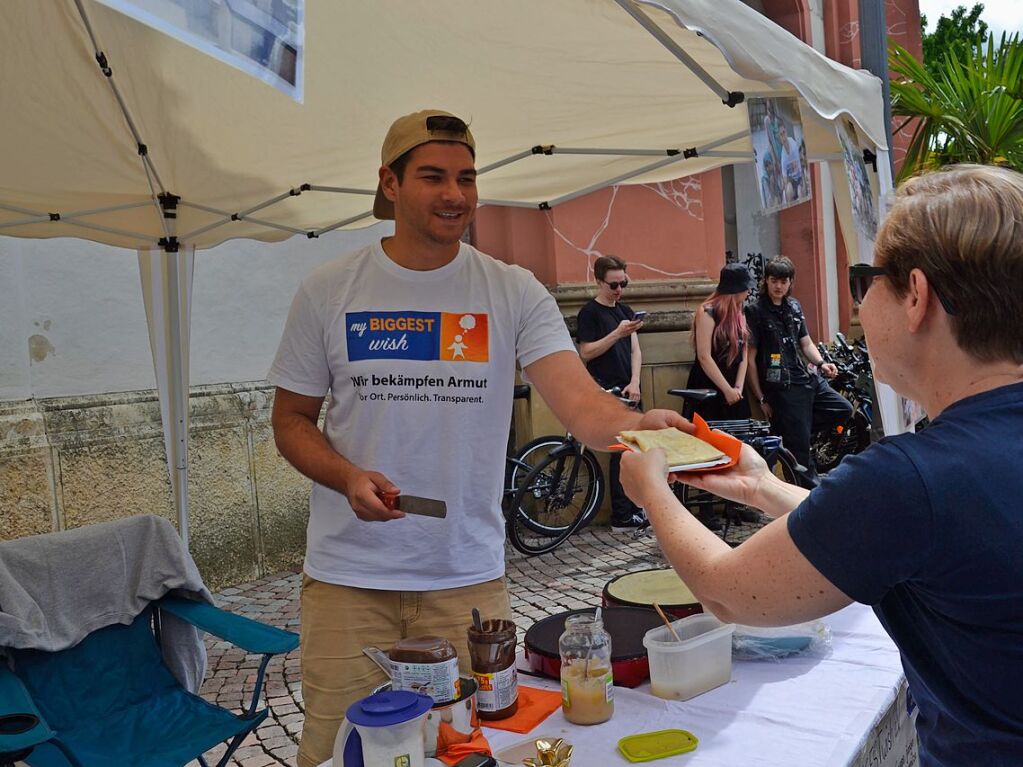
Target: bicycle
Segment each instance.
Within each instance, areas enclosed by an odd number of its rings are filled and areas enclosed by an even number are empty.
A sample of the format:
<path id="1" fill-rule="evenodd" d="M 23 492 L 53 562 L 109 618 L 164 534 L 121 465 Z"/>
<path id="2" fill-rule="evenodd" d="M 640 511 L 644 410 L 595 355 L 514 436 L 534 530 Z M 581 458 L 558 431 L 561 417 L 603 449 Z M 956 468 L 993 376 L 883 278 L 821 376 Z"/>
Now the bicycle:
<path id="1" fill-rule="evenodd" d="M 730 434 L 753 447 L 764 459 L 773 473 L 787 483 L 808 489 L 815 487 L 817 483 L 806 467 L 800 465 L 790 451 L 783 446 L 781 437 L 770 435 L 770 423 L 756 419 L 708 420 L 708 427 Z M 727 535 L 733 525 L 738 526 L 743 524 L 743 513 L 757 513 L 745 505 L 730 501 L 678 481 L 673 489 L 680 502 L 695 515 L 702 516 L 716 513 L 717 507 L 721 505 L 725 521 L 720 535 L 727 543 Z M 682 415 L 691 420 L 696 403 L 707 400 L 718 395 L 717 391 L 710 389 L 690 389 L 678 388 L 668 390 L 668 394 L 683 398 Z M 647 526 L 643 526 L 636 532 L 645 531 Z"/>
<path id="2" fill-rule="evenodd" d="M 811 441 L 811 452 L 818 471 L 823 473 L 835 468 L 846 455 L 862 452 L 872 441 L 871 427 L 873 402 L 873 379 L 867 349 L 862 340 L 850 345 L 841 333 L 836 333 L 834 349 L 830 349 L 822 343 L 818 343 L 818 348 L 824 360 L 835 364 L 839 373 L 830 385 L 853 405 L 853 414 L 846 423 L 814 434 Z"/>
<path id="3" fill-rule="evenodd" d="M 574 533 L 591 522 L 599 510 L 606 492 L 604 476 L 595 454 L 569 433 L 564 436 L 542 437 L 534 440 L 519 452 L 518 461 L 525 462 L 523 455 L 531 447 L 533 456 L 548 448 L 547 454 L 536 463 L 522 481 L 505 510 L 508 536 L 514 548 L 529 557 L 553 551 Z M 621 397 L 619 388 L 607 391 L 630 405 L 635 404 Z"/>

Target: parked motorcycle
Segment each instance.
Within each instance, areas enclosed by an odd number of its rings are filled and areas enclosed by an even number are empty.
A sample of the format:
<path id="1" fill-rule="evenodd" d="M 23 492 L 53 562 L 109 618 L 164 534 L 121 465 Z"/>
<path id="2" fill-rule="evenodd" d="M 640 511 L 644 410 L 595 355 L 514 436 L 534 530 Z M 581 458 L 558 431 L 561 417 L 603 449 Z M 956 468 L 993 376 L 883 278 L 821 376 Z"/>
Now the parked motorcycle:
<path id="1" fill-rule="evenodd" d="M 833 348 L 819 342 L 818 347 L 825 362 L 835 363 L 839 373 L 829 384 L 853 405 L 853 414 L 845 424 L 814 434 L 811 441 L 811 450 L 818 472 L 826 472 L 837 466 L 846 455 L 859 453 L 871 443 L 871 426 L 873 402 L 873 378 L 866 346 L 862 339 L 850 344 L 842 334 L 837 333 Z"/>

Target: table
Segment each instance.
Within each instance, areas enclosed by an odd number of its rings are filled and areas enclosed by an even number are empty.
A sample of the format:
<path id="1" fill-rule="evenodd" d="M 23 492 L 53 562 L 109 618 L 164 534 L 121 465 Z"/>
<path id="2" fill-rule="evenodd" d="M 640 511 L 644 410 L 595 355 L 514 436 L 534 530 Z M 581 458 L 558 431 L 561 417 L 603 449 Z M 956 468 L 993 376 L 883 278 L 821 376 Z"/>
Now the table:
<path id="1" fill-rule="evenodd" d="M 652 762 L 660 767 L 838 767 L 912 767 L 917 764 L 913 705 L 907 701 L 905 681 L 898 652 L 870 609 L 856 603 L 824 619 L 832 631 L 832 648 L 825 657 L 797 656 L 777 661 L 733 661 L 731 682 L 685 702 L 660 700 L 649 693 L 649 682 L 635 689 L 615 688 L 615 717 L 601 725 L 585 727 L 568 724 L 559 709 L 527 735 L 483 729 L 494 750 L 535 737 L 563 737 L 574 746 L 573 764 L 582 767 L 609 767 L 629 764 L 617 750 L 617 741 L 625 735 L 671 728 L 687 729 L 699 738 L 699 747 L 693 752 Z M 521 684 L 557 689 L 558 682 L 522 676 Z"/>

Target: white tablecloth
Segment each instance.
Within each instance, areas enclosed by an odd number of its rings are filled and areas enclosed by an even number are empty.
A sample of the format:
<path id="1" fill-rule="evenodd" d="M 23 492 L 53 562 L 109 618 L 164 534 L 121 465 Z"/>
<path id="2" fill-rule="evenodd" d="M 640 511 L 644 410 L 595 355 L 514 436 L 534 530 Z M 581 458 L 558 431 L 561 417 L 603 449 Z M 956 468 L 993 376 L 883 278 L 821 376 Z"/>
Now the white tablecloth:
<path id="1" fill-rule="evenodd" d="M 655 761 L 658 767 L 676 765 L 691 767 L 836 767 L 854 762 L 875 726 L 894 703 L 904 679 L 899 653 L 868 607 L 853 605 L 825 619 L 832 632 L 832 650 L 826 657 L 796 656 L 776 662 L 733 661 L 731 682 L 685 702 L 660 700 L 650 694 L 648 683 L 634 689 L 615 688 L 615 716 L 605 724 L 585 727 L 568 724 L 559 709 L 527 735 L 483 729 L 494 750 L 528 739 L 544 736 L 563 738 L 574 745 L 573 766 L 594 767 L 629 764 L 617 749 L 617 741 L 625 735 L 675 728 L 691 731 L 700 741 L 694 752 Z M 521 684 L 557 689 L 557 682 L 521 676 Z"/>

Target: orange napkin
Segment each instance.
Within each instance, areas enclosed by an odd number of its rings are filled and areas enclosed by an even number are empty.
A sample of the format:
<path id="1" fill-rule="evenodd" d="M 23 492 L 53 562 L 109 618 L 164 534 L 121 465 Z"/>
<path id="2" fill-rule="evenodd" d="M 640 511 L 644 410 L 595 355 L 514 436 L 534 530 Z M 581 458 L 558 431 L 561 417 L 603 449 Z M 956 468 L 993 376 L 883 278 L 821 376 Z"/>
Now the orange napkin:
<path id="1" fill-rule="evenodd" d="M 473 753 L 492 755 L 491 746 L 478 726 L 474 729 L 470 737 L 457 732 L 448 723 L 440 722 L 437 758 L 448 765 L 455 765 L 467 756 Z"/>
<path id="2" fill-rule="evenodd" d="M 525 734 L 529 732 L 561 706 L 562 700 L 562 694 L 560 690 L 546 690 L 520 685 L 518 689 L 518 707 L 516 713 L 511 717 L 500 720 L 488 720 L 481 723 L 485 727 Z"/>

